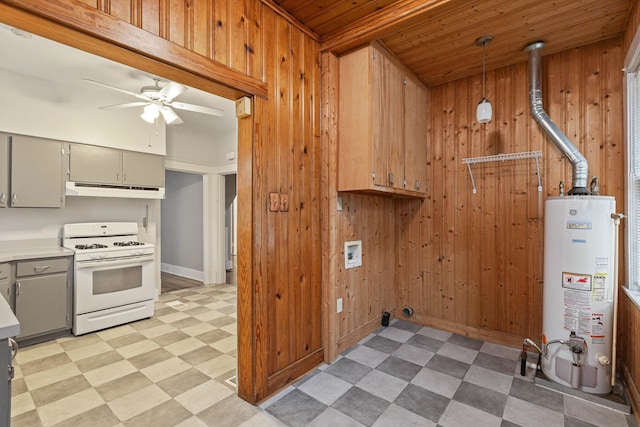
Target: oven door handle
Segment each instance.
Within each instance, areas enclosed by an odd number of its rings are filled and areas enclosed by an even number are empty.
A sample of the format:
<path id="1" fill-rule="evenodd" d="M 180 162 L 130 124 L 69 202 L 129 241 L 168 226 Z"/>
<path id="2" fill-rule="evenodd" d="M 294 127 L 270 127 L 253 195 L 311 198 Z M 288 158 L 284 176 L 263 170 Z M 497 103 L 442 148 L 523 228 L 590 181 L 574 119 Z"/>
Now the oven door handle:
<path id="1" fill-rule="evenodd" d="M 134 266 L 144 262 L 148 262 L 154 260 L 155 255 L 146 255 L 142 256 L 135 256 L 118 259 L 114 260 L 115 259 L 94 260 L 88 261 L 78 261 L 76 264 L 78 269 L 90 268 L 97 267 L 102 267 L 109 266 L 107 267 L 117 266 L 130 265 Z"/>

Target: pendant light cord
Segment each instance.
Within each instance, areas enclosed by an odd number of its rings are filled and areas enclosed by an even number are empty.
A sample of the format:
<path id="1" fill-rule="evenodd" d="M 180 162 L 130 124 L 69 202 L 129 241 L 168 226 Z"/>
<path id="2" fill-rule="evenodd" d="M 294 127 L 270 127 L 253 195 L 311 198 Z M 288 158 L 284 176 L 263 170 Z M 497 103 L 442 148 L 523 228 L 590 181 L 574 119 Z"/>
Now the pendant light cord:
<path id="1" fill-rule="evenodd" d="M 482 92 L 483 98 L 482 96 L 483 102 L 486 98 L 485 89 L 485 78 L 486 80 L 485 71 L 485 50 L 486 42 L 484 41 L 482 42 L 483 56 L 483 89 L 482 87 L 483 94 Z"/>

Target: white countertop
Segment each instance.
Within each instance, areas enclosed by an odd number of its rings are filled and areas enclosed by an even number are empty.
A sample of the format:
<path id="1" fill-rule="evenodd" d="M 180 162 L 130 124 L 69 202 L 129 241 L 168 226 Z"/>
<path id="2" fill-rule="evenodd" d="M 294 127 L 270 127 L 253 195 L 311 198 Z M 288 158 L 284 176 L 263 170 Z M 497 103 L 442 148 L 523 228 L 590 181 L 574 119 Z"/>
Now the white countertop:
<path id="1" fill-rule="evenodd" d="M 74 255 L 74 251 L 60 246 L 58 239 L 32 239 L 34 240 L 12 241 L 4 241 L 0 242 L 0 263 L 21 260 L 70 256 Z"/>
<path id="2" fill-rule="evenodd" d="M 0 297 L 0 340 L 19 335 L 20 326 L 18 321 L 11 309 L 3 297 Z"/>
<path id="3" fill-rule="evenodd" d="M 55 247 L 24 248 L 22 249 L 0 249 L 0 263 L 5 262 L 31 259 L 70 256 L 74 255 L 74 251 L 66 248 L 53 246 Z"/>

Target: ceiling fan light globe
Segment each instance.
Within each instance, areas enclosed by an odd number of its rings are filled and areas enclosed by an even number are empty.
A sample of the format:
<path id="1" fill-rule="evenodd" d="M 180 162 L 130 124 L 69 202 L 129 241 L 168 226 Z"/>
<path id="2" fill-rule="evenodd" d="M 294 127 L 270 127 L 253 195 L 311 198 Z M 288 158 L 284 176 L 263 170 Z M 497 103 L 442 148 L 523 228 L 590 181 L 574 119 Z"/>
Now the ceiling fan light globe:
<path id="1" fill-rule="evenodd" d="M 153 124 L 155 121 L 159 115 L 158 107 L 157 106 L 153 104 L 148 104 L 150 105 L 145 106 L 144 111 L 141 115 L 140 117 L 147 122 Z"/>
<path id="2" fill-rule="evenodd" d="M 477 106 L 476 113 L 477 123 L 487 123 L 491 121 L 492 117 L 492 106 L 490 102 L 484 97 Z"/>

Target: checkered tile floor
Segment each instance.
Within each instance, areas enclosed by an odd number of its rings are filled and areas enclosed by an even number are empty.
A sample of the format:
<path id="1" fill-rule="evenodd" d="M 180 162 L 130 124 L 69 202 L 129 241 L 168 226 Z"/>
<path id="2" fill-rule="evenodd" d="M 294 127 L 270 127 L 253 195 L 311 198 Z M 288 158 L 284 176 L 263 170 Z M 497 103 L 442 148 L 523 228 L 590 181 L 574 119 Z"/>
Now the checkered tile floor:
<path id="1" fill-rule="evenodd" d="M 452 334 L 402 321 L 397 321 L 389 327 L 381 329 L 344 353 L 336 362 L 318 369 L 261 406 L 289 426 L 441 426 L 445 427 L 522 426 L 526 427 L 583 426 L 631 427 L 636 425 L 632 417 L 610 409 L 534 385 L 531 376 L 523 379 L 519 374 L 519 351 L 513 349 Z"/>
<path id="2" fill-rule="evenodd" d="M 333 364 L 321 367 L 259 406 L 251 405 L 236 397 L 233 382 L 236 366 L 236 286 L 223 285 L 193 288 L 161 295 L 153 318 L 78 337 L 68 337 L 21 349 L 16 359 L 16 376 L 13 383 L 12 426 L 221 426 L 225 427 L 314 426 L 545 426 L 637 426 L 631 417 L 594 404 L 533 385 L 531 378 L 523 379 L 516 373 L 519 351 L 400 321 L 381 329 L 346 352 Z"/>

